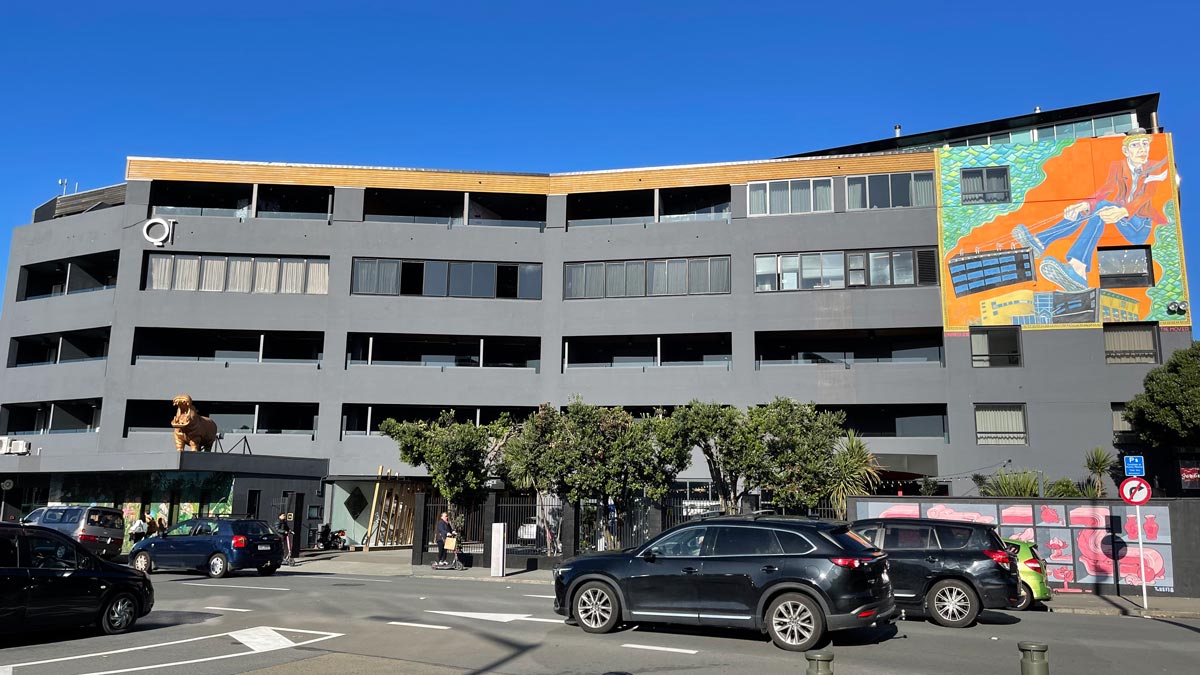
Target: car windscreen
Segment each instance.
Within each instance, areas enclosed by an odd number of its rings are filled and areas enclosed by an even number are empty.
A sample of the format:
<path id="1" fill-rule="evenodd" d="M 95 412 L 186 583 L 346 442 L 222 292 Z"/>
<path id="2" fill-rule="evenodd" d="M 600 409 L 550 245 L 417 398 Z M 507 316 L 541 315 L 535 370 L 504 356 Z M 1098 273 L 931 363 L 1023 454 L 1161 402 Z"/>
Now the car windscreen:
<path id="1" fill-rule="evenodd" d="M 96 527 L 119 530 L 124 531 L 124 526 L 123 517 L 121 512 L 97 509 L 91 509 L 87 512 L 86 525 Z"/>
<path id="2" fill-rule="evenodd" d="M 276 534 L 266 522 L 255 520 L 248 520 L 246 521 L 239 521 L 235 523 L 235 531 L 241 534 L 251 536 Z"/>
<path id="3" fill-rule="evenodd" d="M 852 531 L 847 526 L 843 526 L 827 531 L 826 535 L 839 545 L 844 550 L 853 553 L 872 551 L 876 549 L 873 545 L 860 535 Z"/>

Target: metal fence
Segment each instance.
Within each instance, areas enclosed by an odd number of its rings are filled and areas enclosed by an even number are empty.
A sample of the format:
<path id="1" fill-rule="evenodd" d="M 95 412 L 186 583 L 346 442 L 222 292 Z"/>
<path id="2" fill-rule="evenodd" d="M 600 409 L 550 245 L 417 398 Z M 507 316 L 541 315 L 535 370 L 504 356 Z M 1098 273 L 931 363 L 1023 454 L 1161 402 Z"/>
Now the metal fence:
<path id="1" fill-rule="evenodd" d="M 506 523 L 506 549 L 509 554 L 525 555 L 557 556 L 562 554 L 561 538 L 563 521 L 563 504 L 559 496 L 529 493 L 498 497 L 496 509 L 496 522 Z"/>
<path id="2" fill-rule="evenodd" d="M 578 518 L 578 535 L 577 544 L 579 552 L 613 550 L 618 550 L 641 545 L 647 541 L 649 529 L 649 506 L 642 497 L 634 497 L 624 509 L 620 509 L 611 501 L 586 500 L 579 505 Z"/>
<path id="3" fill-rule="evenodd" d="M 671 528 L 703 515 L 721 511 L 721 506 L 719 500 L 682 499 L 677 497 L 673 497 L 668 499 L 664 505 L 662 526 L 664 530 Z"/>
<path id="4" fill-rule="evenodd" d="M 426 503 L 424 518 L 426 537 L 426 552 L 437 552 L 436 535 L 437 523 L 441 513 L 449 510 L 451 514 L 451 521 L 458 534 L 459 552 L 484 554 L 484 526 L 483 509 L 481 503 L 463 506 L 455 505 L 454 509 L 448 509 L 446 500 L 439 496 L 430 496 Z"/>

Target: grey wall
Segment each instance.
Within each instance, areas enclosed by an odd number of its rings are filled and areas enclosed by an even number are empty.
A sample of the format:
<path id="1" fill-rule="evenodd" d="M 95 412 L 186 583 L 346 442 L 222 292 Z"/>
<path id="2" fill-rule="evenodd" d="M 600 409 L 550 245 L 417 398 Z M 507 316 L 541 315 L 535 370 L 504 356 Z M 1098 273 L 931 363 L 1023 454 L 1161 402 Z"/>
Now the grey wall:
<path id="1" fill-rule="evenodd" d="M 171 243 L 158 250 L 142 238 L 140 225 L 148 214 L 148 184 L 131 181 L 126 206 L 21 226 L 14 231 L 0 331 L 0 346 L 13 336 L 109 325 L 112 329 L 108 361 L 6 369 L 0 372 L 0 403 L 102 397 L 104 402 L 100 433 L 40 436 L 34 442 L 43 452 L 36 458 L 0 457 L 1 471 L 117 470 L 164 464 L 164 453 L 175 452 L 163 418 L 164 433 L 123 437 L 126 399 L 164 400 L 185 392 L 202 401 L 314 402 L 321 406 L 317 437 L 257 436 L 250 439 L 255 453 L 331 458 L 331 473 L 374 476 L 378 466 L 402 468 L 392 441 L 370 437 L 340 437 L 342 403 L 442 405 L 461 407 L 563 404 L 575 393 L 594 403 L 638 405 L 679 404 L 695 397 L 746 406 L 782 395 L 829 404 L 940 403 L 949 406 L 949 443 L 941 438 L 871 438 L 871 447 L 880 454 L 935 455 L 940 474 L 973 471 L 1005 461 L 1077 478 L 1084 450 L 1112 441 L 1110 405 L 1136 394 L 1149 366 L 1104 364 L 1102 332 L 1097 330 L 1025 331 L 1023 368 L 972 369 L 967 338 L 946 338 L 946 364 L 872 364 L 754 369 L 754 333 L 759 330 L 939 327 L 942 319 L 937 287 L 755 294 L 752 256 L 761 253 L 937 245 L 935 208 L 747 218 L 745 186 L 732 187 L 732 221 L 565 228 L 565 195 L 549 195 L 547 230 L 362 222 L 362 189 L 337 187 L 333 221 L 180 217 Z M 330 256 L 330 291 L 325 296 L 298 296 L 140 291 L 143 256 L 149 251 Z M 353 256 L 543 262 L 543 300 L 349 296 Z M 347 332 L 541 335 L 542 371 L 343 366 Z M 132 336 L 136 326 L 324 331 L 326 362 L 322 365 L 183 363 L 131 364 Z M 636 259 L 731 254 L 732 291 L 729 295 L 562 301 L 562 266 L 567 261 Z M 560 373 L 563 335 L 731 332 L 733 340 L 732 368 L 589 369 Z M 16 303 L 17 277 L 22 264 L 115 249 L 122 251 L 117 289 Z M 977 402 L 1028 403 L 1029 446 L 976 446 L 972 405 Z M 1190 333 L 1163 333 L 1164 352 L 1187 345 Z"/>

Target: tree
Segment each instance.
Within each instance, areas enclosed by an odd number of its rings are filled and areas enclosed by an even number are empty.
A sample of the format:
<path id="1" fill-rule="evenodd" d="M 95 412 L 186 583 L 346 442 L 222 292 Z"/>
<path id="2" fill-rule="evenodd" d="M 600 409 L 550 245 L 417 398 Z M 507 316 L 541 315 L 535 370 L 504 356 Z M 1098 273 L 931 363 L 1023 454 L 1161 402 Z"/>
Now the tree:
<path id="1" fill-rule="evenodd" d="M 750 490 L 759 485 L 768 468 L 765 448 L 748 433 L 745 412 L 740 409 L 717 403 L 707 403 L 693 400 L 687 404 L 676 408 L 669 417 L 656 425 L 657 441 L 673 453 L 691 453 L 693 448 L 699 448 L 707 464 L 713 489 L 717 493 L 723 512 L 736 513 L 738 503 Z"/>
<path id="2" fill-rule="evenodd" d="M 869 494 L 879 484 L 881 468 L 876 458 L 869 450 L 862 438 L 853 430 L 847 430 L 845 438 L 839 440 L 837 450 L 833 453 L 825 483 L 829 498 L 838 518 L 843 521 L 846 517 L 846 501 L 848 496 L 860 496 Z"/>
<path id="3" fill-rule="evenodd" d="M 918 487 L 919 494 L 922 496 L 933 496 L 937 495 L 939 488 L 939 483 L 933 478 L 927 476 L 920 479 Z"/>
<path id="4" fill-rule="evenodd" d="M 1083 493 L 1077 483 L 1068 478 L 1061 478 L 1052 482 L 1046 486 L 1046 492 L 1045 496 L 1051 498 L 1078 498 L 1083 497 Z"/>
<path id="5" fill-rule="evenodd" d="M 1104 486 L 1103 481 L 1105 476 L 1111 473 L 1116 464 L 1116 460 L 1112 454 L 1106 451 L 1103 447 L 1098 446 L 1087 453 L 1084 464 L 1085 469 L 1089 474 L 1095 487 L 1094 491 L 1097 498 L 1104 498 Z"/>
<path id="6" fill-rule="evenodd" d="M 790 398 L 778 397 L 766 405 L 752 408 L 747 412 L 748 426 L 756 443 L 761 445 L 766 458 L 765 474 L 760 479 L 762 487 L 772 490 L 774 502 L 785 507 L 813 507 L 824 497 L 834 497 L 833 490 L 855 490 L 859 478 L 844 476 L 848 483 L 835 487 L 831 480 L 835 471 L 851 472 L 856 468 L 850 461 L 865 459 L 857 447 L 848 455 L 839 460 L 834 456 L 837 444 L 844 434 L 845 411 L 820 411 L 813 403 L 801 403 Z M 873 459 L 863 444 L 861 452 Z M 841 498 L 854 492 L 841 492 Z M 841 467 L 834 461 L 842 461 Z"/>
<path id="7" fill-rule="evenodd" d="M 398 444 L 402 461 L 426 467 L 433 484 L 450 505 L 459 505 L 476 500 L 483 494 L 485 481 L 500 470 L 500 454 L 504 444 L 514 431 L 507 415 L 490 424 L 478 426 L 472 423 L 456 421 L 453 410 L 445 410 L 435 421 L 399 422 L 389 417 L 380 424 L 379 430 Z"/>
<path id="8" fill-rule="evenodd" d="M 1008 471 L 1000 469 L 987 479 L 980 487 L 980 496 L 991 497 L 1039 497 L 1039 478 L 1036 471 L 1028 470 L 1020 470 Z"/>
<path id="9" fill-rule="evenodd" d="M 1189 349 L 1176 351 L 1165 364 L 1150 371 L 1144 379 L 1144 391 L 1128 402 L 1124 415 L 1141 441 L 1154 448 L 1200 448 L 1200 342 L 1194 342 Z"/>

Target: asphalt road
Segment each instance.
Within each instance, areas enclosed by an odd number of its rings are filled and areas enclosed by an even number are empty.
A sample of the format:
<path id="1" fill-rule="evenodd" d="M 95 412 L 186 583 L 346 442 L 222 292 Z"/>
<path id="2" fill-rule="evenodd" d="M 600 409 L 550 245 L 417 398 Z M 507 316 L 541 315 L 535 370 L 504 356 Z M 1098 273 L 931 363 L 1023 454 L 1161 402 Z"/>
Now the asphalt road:
<path id="1" fill-rule="evenodd" d="M 359 673 L 606 673 L 802 673 L 806 665 L 802 655 L 781 651 L 757 633 L 644 625 L 630 626 L 609 635 L 591 635 L 564 623 L 551 611 L 551 588 L 547 585 L 401 577 L 354 577 L 284 571 L 272 577 L 242 574 L 216 581 L 193 575 L 161 573 L 153 576 L 158 599 L 154 611 L 126 636 L 101 636 L 85 632 L 0 637 L 0 675 L 67 675 L 138 672 L 194 674 L 289 673 L 352 675 Z M 1200 621 L 1031 613 L 988 612 L 977 626 L 960 631 L 909 618 L 892 627 L 834 634 L 835 673 L 1016 675 L 1019 671 L 1018 640 L 1047 641 L 1052 674 L 1193 673 L 1200 660 Z"/>

